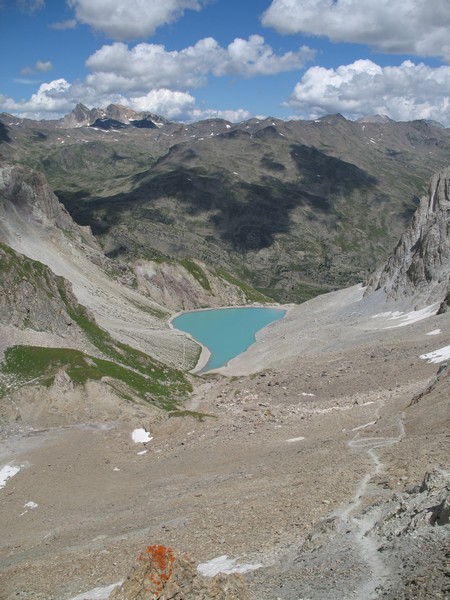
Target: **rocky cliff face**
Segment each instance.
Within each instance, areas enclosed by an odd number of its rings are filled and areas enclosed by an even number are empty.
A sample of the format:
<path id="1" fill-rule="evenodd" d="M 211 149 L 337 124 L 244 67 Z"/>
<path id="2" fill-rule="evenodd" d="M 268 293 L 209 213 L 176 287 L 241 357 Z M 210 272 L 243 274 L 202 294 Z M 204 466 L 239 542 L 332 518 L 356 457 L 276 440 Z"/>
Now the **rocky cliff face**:
<path id="1" fill-rule="evenodd" d="M 367 292 L 383 290 L 388 300 L 401 301 L 406 299 L 418 308 L 437 302 L 446 303 L 450 290 L 450 166 L 433 175 L 430 183 L 428 196 L 422 199 L 410 225 L 400 239 L 395 249 L 387 261 L 380 274 L 373 278 L 369 284 Z"/>
<path id="2" fill-rule="evenodd" d="M 43 236 L 50 235 L 54 227 L 69 234 L 74 241 L 83 245 L 87 252 L 100 258 L 103 254 L 89 227 L 82 227 L 76 224 L 50 188 L 44 175 L 29 168 L 0 161 L 0 240 L 9 244 L 12 238 L 21 237 L 14 224 L 19 220 L 24 224 L 28 224 L 39 227 Z"/>
<path id="3" fill-rule="evenodd" d="M 82 333 L 69 315 L 68 310 L 77 306 L 77 302 L 72 293 L 70 284 L 62 278 L 57 278 L 51 270 L 41 263 L 32 260 L 16 252 L 11 248 L 0 243 L 0 323 L 16 327 L 21 330 L 28 329 L 48 332 L 68 338 L 79 339 L 83 337 Z"/>

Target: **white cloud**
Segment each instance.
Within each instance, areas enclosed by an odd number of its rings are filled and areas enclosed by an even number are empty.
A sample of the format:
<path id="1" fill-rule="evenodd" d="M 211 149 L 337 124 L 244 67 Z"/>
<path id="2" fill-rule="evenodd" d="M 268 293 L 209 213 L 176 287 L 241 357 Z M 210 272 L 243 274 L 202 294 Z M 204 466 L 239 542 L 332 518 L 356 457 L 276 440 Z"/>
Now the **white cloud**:
<path id="1" fill-rule="evenodd" d="M 144 96 L 140 96 L 128 99 L 124 98 L 125 104 L 138 111 L 148 111 L 156 114 L 160 114 L 169 119 L 189 119 L 190 114 L 195 105 L 195 98 L 189 93 L 164 89 L 154 89 Z"/>
<path id="2" fill-rule="evenodd" d="M 313 59 L 315 55 L 315 51 L 306 46 L 301 47 L 297 52 L 288 52 L 281 56 L 273 53 L 273 49 L 267 44 L 262 36 L 256 35 L 251 35 L 248 40 L 237 38 L 228 46 L 223 60 L 218 63 L 214 69 L 216 75 L 234 74 L 244 77 L 252 77 L 258 75 L 269 75 L 292 70 L 298 69 L 304 66 L 306 62 Z"/>
<path id="3" fill-rule="evenodd" d="M 40 83 L 41 83 L 41 81 L 32 79 L 24 78 L 15 78 L 12 80 L 16 83 L 27 85 L 36 85 Z"/>
<path id="4" fill-rule="evenodd" d="M 74 19 L 71 19 L 67 20 L 50 24 L 49 27 L 56 30 L 66 30 L 73 29 L 77 26 L 77 21 Z"/>
<path id="5" fill-rule="evenodd" d="M 68 0 L 68 4 L 75 9 L 76 18 L 79 22 L 87 24 L 116 40 L 142 38 L 153 34 L 158 27 L 174 21 L 180 18 L 186 9 L 199 11 L 206 0 Z"/>
<path id="6" fill-rule="evenodd" d="M 311 67 L 303 76 L 285 105 L 292 108 L 301 115 L 313 118 L 327 114 L 340 112 L 352 119 L 369 114 L 385 114 L 395 120 L 431 119 L 439 121 L 448 126 L 450 125 L 450 67 L 446 66 L 432 68 L 423 64 L 415 64 L 410 61 L 403 62 L 400 66 L 382 67 L 369 60 L 359 60 L 349 65 L 344 65 L 334 69 L 326 69 L 322 67 Z"/>
<path id="7" fill-rule="evenodd" d="M 53 65 L 51 61 L 44 61 L 38 60 L 36 63 L 35 67 L 37 71 L 41 72 L 45 72 L 53 69 Z"/>
<path id="8" fill-rule="evenodd" d="M 30 118 L 52 118 L 52 116 L 58 116 L 72 110 L 74 103 L 70 93 L 71 87 L 69 83 L 63 79 L 58 79 L 48 83 L 41 84 L 37 92 L 31 96 L 30 100 L 19 102 L 4 96 L 0 96 L 0 109 L 9 112 Z"/>
<path id="9" fill-rule="evenodd" d="M 240 122 L 248 119 L 252 116 L 250 112 L 244 109 L 240 109 L 234 110 L 231 109 L 225 110 L 205 109 L 203 110 L 195 108 L 189 112 L 189 121 L 196 121 L 206 119 L 218 118 L 226 120 L 232 122 Z"/>
<path id="10" fill-rule="evenodd" d="M 119 42 L 109 45 L 105 45 L 87 59 L 86 65 L 92 72 L 87 79 L 88 83 L 103 91 L 142 91 L 157 87 L 175 87 L 179 89 L 186 89 L 192 87 L 199 87 L 206 84 L 207 74 L 227 55 L 213 38 L 206 38 L 199 41 L 195 46 L 191 46 L 182 50 L 169 52 L 161 45 L 142 43 L 137 45 L 130 49 L 126 44 Z"/>
<path id="11" fill-rule="evenodd" d="M 45 72 L 53 69 L 53 65 L 51 61 L 44 61 L 38 60 L 32 68 L 28 66 L 21 69 L 21 75 L 29 75 L 34 74 L 38 72 Z"/>
<path id="12" fill-rule="evenodd" d="M 281 33 L 287 34 L 302 33 L 328 37 L 332 42 L 350 42 L 368 44 L 382 52 L 395 53 L 408 53 L 420 56 L 438 56 L 450 61 L 450 39 L 448 33 L 450 29 L 450 2 L 446 0 L 375 0 L 302 0 L 272 0 L 272 4 L 262 16 L 263 25 L 274 28 Z"/>
<path id="13" fill-rule="evenodd" d="M 92 72 L 87 78 L 87 84 L 103 92 L 142 92 L 155 87 L 175 88 L 184 90 L 205 85 L 209 74 L 220 76 L 231 74 L 248 78 L 257 75 L 269 75 L 301 68 L 309 60 L 314 56 L 314 51 L 307 47 L 302 47 L 296 52 L 289 52 L 283 55 L 276 55 L 270 46 L 266 44 L 261 36 L 253 35 L 247 40 L 237 38 L 226 48 L 222 48 L 215 39 L 210 37 L 202 39 L 194 45 L 178 51 L 168 51 L 161 45 L 142 43 L 130 48 L 122 42 L 105 45 L 87 59 L 86 65 Z"/>
<path id="14" fill-rule="evenodd" d="M 18 5 L 21 11 L 26 13 L 31 14 L 45 7 L 45 0 L 18 0 Z"/>

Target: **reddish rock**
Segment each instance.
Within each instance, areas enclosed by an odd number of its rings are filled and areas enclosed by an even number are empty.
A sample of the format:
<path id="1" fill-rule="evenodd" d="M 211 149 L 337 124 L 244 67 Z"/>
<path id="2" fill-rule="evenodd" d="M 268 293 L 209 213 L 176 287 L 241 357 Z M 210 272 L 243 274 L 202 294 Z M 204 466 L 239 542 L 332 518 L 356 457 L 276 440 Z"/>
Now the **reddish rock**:
<path id="1" fill-rule="evenodd" d="M 203 577 L 197 571 L 195 563 L 187 557 L 177 553 L 173 549 L 160 545 L 151 545 L 138 554 L 136 563 L 129 575 L 122 585 L 114 590 L 109 596 L 109 600 L 249 600 L 245 582 L 241 575 L 218 575 L 212 578 Z"/>

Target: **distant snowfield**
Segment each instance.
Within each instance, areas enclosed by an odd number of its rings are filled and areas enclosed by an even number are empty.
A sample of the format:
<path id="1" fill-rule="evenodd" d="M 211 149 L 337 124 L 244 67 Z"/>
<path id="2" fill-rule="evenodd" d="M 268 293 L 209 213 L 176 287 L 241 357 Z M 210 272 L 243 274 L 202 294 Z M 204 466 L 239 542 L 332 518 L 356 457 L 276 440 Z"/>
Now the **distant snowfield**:
<path id="1" fill-rule="evenodd" d="M 430 363 L 439 363 L 450 359 L 450 345 L 441 348 L 432 352 L 427 353 L 419 356 L 420 358 L 426 360 Z"/>
<path id="2" fill-rule="evenodd" d="M 258 569 L 264 566 L 260 563 L 250 564 L 236 564 L 238 559 L 230 559 L 225 555 L 223 555 L 206 562 L 198 565 L 197 570 L 200 574 L 206 577 L 213 577 L 220 573 L 226 574 L 239 573 L 243 573 Z"/>
<path id="3" fill-rule="evenodd" d="M 439 303 L 435 303 L 420 310 L 408 312 L 390 311 L 373 315 L 373 318 L 386 318 L 389 320 L 400 320 L 398 324 L 387 327 L 384 329 L 389 329 L 398 327 L 402 327 L 417 322 L 435 315 L 439 305 Z"/>
<path id="4" fill-rule="evenodd" d="M 8 479 L 12 478 L 14 476 L 20 471 L 20 467 L 16 467 L 8 465 L 6 465 L 0 469 L 0 489 L 4 488 Z"/>
<path id="5" fill-rule="evenodd" d="M 431 331 L 426 334 L 428 336 L 432 336 L 441 334 L 441 329 L 436 329 Z"/>

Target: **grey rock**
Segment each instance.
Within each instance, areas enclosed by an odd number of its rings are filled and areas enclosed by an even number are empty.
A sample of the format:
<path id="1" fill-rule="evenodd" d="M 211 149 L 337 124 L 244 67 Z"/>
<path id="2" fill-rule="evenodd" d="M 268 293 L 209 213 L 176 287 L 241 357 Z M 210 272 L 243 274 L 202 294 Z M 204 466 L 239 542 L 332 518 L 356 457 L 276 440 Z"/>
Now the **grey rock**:
<path id="1" fill-rule="evenodd" d="M 449 243 L 450 227 L 450 166 L 433 175 L 430 183 L 428 196 L 422 199 L 411 223 L 401 238 L 379 274 L 370 280 L 366 294 L 379 290 L 383 290 L 388 300 L 400 301 L 408 299 L 415 308 L 421 308 L 436 302 L 442 303 L 442 312 L 447 305 L 450 292 L 450 247 Z"/>

